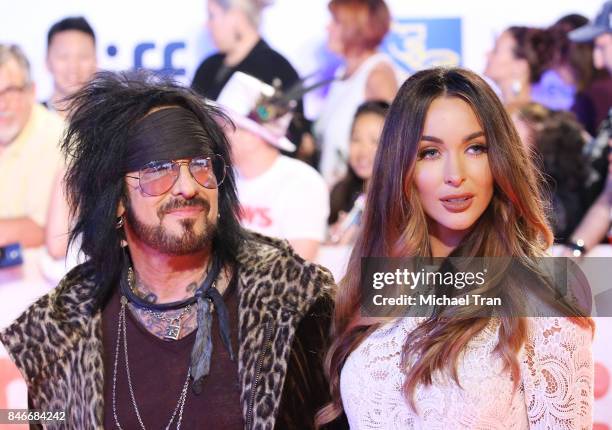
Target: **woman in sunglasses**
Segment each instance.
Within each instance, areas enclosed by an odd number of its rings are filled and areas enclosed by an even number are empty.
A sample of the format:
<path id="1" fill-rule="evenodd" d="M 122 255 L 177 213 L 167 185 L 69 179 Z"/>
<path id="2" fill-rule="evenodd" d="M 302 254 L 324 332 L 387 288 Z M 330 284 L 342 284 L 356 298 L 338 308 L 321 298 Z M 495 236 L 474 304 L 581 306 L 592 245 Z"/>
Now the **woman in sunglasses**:
<path id="1" fill-rule="evenodd" d="M 593 397 L 592 321 L 570 303 L 558 308 L 554 318 L 527 318 L 513 289 L 512 275 L 534 282 L 540 292 L 548 291 L 538 275 L 537 258 L 544 257 L 553 239 L 538 192 L 538 175 L 499 99 L 480 77 L 464 69 L 436 69 L 418 72 L 403 84 L 387 115 L 374 166 L 361 231 L 337 295 L 335 313 L 335 338 L 327 358 L 333 401 L 319 413 L 319 424 L 327 423 L 345 413 L 352 429 L 417 429 L 452 428 L 471 429 L 590 428 Z M 477 291 L 482 295 L 511 299 L 489 313 L 481 306 L 459 306 L 443 300 L 426 314 L 417 306 L 405 306 L 403 316 L 408 312 L 416 317 L 383 319 L 381 314 L 365 313 L 368 281 L 362 263 L 368 257 L 439 257 L 446 263 L 464 258 L 511 259 L 521 271 L 506 272 L 511 278 L 499 279 L 504 273 L 490 271 Z M 464 297 L 457 280 L 442 291 L 456 298 Z"/>

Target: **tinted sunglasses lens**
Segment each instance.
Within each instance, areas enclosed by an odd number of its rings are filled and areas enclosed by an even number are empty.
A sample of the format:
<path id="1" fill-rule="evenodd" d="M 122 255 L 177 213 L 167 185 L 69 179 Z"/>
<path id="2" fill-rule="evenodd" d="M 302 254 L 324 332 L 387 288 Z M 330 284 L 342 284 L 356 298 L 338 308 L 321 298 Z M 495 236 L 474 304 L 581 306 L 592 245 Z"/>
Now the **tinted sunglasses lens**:
<path id="1" fill-rule="evenodd" d="M 225 179 L 226 175 L 226 165 L 224 160 L 222 156 L 217 154 L 212 158 L 213 162 L 213 167 L 217 181 L 217 186 L 221 185 Z"/>
<path id="2" fill-rule="evenodd" d="M 140 171 L 140 185 L 143 192 L 151 196 L 157 196 L 165 193 L 172 187 L 177 177 L 177 172 L 172 167 L 172 163 L 163 163 L 165 164 L 156 165 L 145 168 Z"/>
<path id="3" fill-rule="evenodd" d="M 204 187 L 210 189 L 215 189 L 221 184 L 224 178 L 224 167 L 221 169 L 217 166 L 221 164 L 224 166 L 223 159 L 219 156 L 215 155 L 214 157 L 202 158 L 196 158 L 191 161 L 189 166 L 191 174 L 198 183 Z M 223 176 L 219 176 L 217 172 L 223 172 Z"/>

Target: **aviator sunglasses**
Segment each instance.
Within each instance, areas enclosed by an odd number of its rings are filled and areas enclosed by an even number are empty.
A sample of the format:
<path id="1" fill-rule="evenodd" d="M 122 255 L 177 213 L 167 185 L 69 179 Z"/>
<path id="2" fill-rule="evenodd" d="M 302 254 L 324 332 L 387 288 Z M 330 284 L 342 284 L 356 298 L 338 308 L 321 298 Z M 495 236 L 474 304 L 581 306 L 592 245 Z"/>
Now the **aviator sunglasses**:
<path id="1" fill-rule="evenodd" d="M 191 176 L 198 184 L 208 189 L 217 189 L 223 182 L 226 175 L 226 165 L 222 156 L 215 154 L 216 155 L 205 157 L 196 157 L 186 160 L 168 160 L 154 161 L 147 163 L 144 167 L 140 169 L 137 176 L 126 175 L 127 177 L 139 180 L 139 187 L 142 193 L 151 196 L 159 196 L 169 191 L 174 185 L 178 179 L 181 165 L 187 165 Z"/>

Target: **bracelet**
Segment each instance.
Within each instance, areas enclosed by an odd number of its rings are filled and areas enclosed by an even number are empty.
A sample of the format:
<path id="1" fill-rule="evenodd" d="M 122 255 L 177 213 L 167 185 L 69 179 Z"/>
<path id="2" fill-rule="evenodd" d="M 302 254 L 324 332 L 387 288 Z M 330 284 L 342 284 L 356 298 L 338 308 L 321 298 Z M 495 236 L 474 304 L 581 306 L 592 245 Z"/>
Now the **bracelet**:
<path id="1" fill-rule="evenodd" d="M 584 245 L 584 241 L 582 239 L 578 239 L 574 241 L 571 241 L 571 240 L 567 242 L 566 246 L 572 250 L 572 253 L 574 257 L 579 257 L 586 253 L 587 251 Z"/>

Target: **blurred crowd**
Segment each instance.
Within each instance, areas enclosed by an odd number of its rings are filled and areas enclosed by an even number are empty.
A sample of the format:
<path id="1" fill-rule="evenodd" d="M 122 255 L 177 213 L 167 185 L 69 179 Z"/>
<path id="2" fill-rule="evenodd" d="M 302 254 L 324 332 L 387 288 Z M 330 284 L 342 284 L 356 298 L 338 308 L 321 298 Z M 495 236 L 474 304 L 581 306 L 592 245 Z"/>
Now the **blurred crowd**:
<path id="1" fill-rule="evenodd" d="M 350 246 L 356 237 L 363 208 L 368 185 L 387 111 L 401 83 L 392 59 L 379 49 L 393 19 L 384 0 L 333 0 L 329 1 L 328 49 L 343 60 L 331 81 L 312 85 L 300 77 L 295 68 L 260 35 L 260 17 L 268 1 L 208 0 L 208 29 L 218 52 L 202 61 L 193 78 L 192 89 L 227 112 L 237 127 L 228 131 L 244 225 L 256 231 L 288 240 L 304 259 L 315 260 L 322 246 Z M 606 2 L 593 20 L 577 14 L 563 16 L 546 28 L 511 26 L 499 35 L 491 49 L 483 75 L 493 83 L 512 118 L 526 149 L 541 168 L 542 191 L 549 203 L 549 217 L 559 247 L 566 255 L 580 255 L 607 238 L 611 217 L 612 190 L 610 154 L 612 131 L 612 2 Z M 92 27 L 83 17 L 68 17 L 54 24 L 48 31 L 46 64 L 54 85 L 51 98 L 39 104 L 28 60 L 18 45 L 0 44 L 0 246 L 18 242 L 23 247 L 45 247 L 50 257 L 61 261 L 67 255 L 71 213 L 63 192 L 63 172 L 67 161 L 61 157 L 59 147 L 65 121 L 70 119 L 70 98 L 96 75 L 96 38 Z M 312 87 L 328 85 L 325 100 L 318 118 L 304 118 L 303 97 Z"/>

